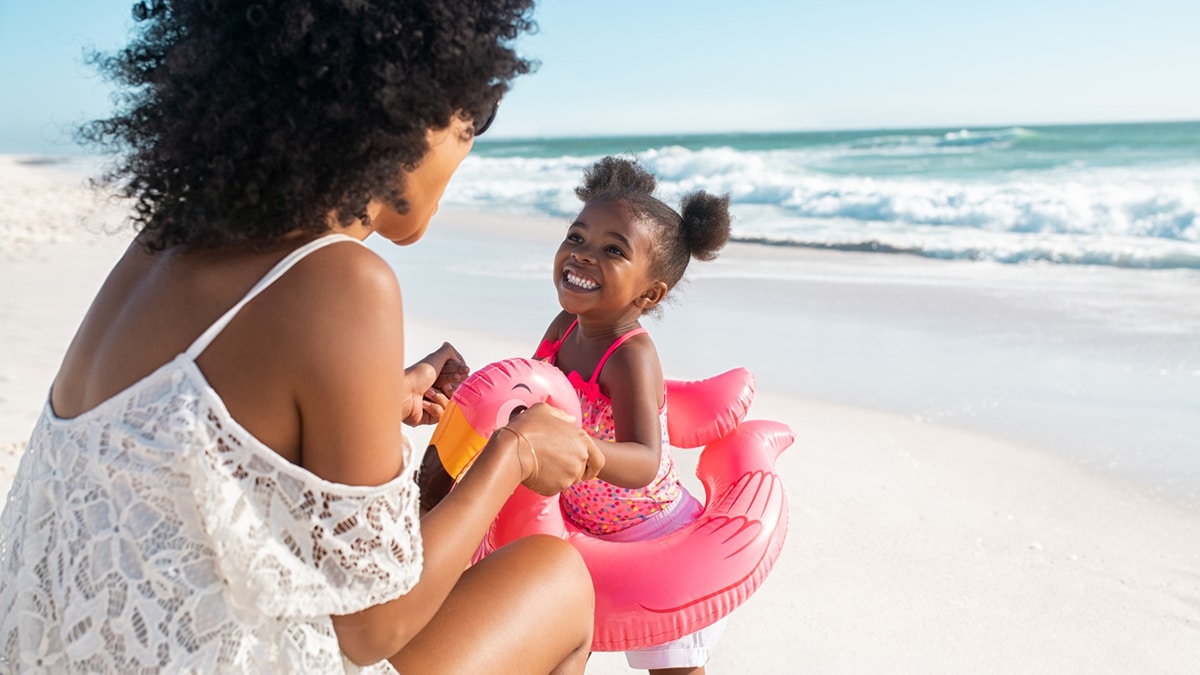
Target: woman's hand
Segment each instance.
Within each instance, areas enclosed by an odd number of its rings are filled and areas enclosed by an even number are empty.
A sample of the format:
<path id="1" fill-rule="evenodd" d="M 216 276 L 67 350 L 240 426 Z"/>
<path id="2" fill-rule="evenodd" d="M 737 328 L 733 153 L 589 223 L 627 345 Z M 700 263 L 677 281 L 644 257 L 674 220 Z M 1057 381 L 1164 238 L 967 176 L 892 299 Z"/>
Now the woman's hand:
<path id="1" fill-rule="evenodd" d="M 589 480 L 595 477 L 603 467 L 605 460 L 592 438 L 585 433 L 570 415 L 546 403 L 538 403 L 510 421 L 506 428 L 518 435 L 517 458 L 522 468 L 522 485 L 544 496 L 551 496 L 577 482 Z"/>
<path id="2" fill-rule="evenodd" d="M 469 374 L 470 370 L 461 354 L 449 343 L 445 342 L 441 347 L 406 369 L 405 374 L 410 393 L 408 398 L 411 402 L 408 410 L 404 417 L 404 422 L 412 426 L 437 423 L 455 390 Z"/>

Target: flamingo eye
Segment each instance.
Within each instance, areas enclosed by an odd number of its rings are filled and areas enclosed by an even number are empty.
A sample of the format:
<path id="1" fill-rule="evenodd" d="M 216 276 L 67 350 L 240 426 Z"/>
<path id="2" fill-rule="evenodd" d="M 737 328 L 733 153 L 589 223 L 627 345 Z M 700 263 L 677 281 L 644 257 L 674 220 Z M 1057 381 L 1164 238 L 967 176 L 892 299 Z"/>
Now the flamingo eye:
<path id="1" fill-rule="evenodd" d="M 498 407 L 497 412 L 496 427 L 498 428 L 507 424 L 521 414 L 528 410 L 529 405 L 526 401 L 514 398 L 507 401 Z"/>

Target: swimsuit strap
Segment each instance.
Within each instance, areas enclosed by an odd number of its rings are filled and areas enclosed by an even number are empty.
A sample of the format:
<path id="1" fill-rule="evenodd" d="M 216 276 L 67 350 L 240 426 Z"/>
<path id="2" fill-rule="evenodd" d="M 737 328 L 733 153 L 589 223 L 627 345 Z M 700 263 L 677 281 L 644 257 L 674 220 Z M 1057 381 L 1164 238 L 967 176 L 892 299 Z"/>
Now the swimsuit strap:
<path id="1" fill-rule="evenodd" d="M 638 335 L 645 334 L 648 332 L 644 327 L 638 327 L 618 337 L 609 347 L 598 363 L 594 372 L 589 382 L 593 384 L 597 383 L 599 375 L 605 364 L 608 359 L 616 349 L 629 339 Z"/>
<path id="2" fill-rule="evenodd" d="M 576 328 L 578 324 L 578 318 L 575 318 L 572 322 L 564 332 L 562 336 L 559 339 L 558 344 L 560 347 L 572 330 Z"/>
<path id="3" fill-rule="evenodd" d="M 543 339 L 536 351 L 533 358 L 537 360 L 544 360 L 552 365 L 556 364 L 557 356 L 566 337 L 577 324 L 579 319 L 575 319 L 566 330 L 561 337 L 553 341 L 548 338 Z"/>
<path id="4" fill-rule="evenodd" d="M 185 352 L 194 361 L 232 320 L 244 306 L 277 280 L 293 266 L 309 254 L 326 246 L 343 241 L 352 241 L 365 246 L 362 241 L 341 233 L 333 233 L 310 241 L 294 250 L 277 263 L 247 292 L 243 298 L 228 310 L 201 334 Z"/>

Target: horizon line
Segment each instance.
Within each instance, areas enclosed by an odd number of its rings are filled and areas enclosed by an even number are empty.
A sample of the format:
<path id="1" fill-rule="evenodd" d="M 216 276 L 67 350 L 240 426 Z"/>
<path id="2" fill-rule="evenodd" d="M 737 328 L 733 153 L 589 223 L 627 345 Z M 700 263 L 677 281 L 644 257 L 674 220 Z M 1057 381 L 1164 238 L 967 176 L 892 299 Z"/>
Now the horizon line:
<path id="1" fill-rule="evenodd" d="M 694 137 L 740 135 L 752 136 L 757 135 L 808 134 L 883 131 L 933 131 L 956 130 L 988 130 L 1018 128 L 1035 128 L 1187 124 L 1200 123 L 1200 117 L 1190 119 L 1159 119 L 1018 123 L 993 123 L 971 124 L 870 126 L 820 127 L 782 129 L 687 131 L 640 132 L 607 132 L 586 134 L 576 133 L 529 135 L 490 134 L 476 142 L 483 144 L 501 141 L 526 141 L 646 138 L 670 136 L 681 137 Z"/>

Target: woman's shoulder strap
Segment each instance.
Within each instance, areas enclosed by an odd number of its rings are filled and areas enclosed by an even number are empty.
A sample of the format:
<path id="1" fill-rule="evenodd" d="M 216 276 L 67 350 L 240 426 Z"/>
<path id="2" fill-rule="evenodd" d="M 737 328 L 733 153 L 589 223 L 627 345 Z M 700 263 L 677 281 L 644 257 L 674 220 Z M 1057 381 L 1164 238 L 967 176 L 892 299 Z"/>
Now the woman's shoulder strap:
<path id="1" fill-rule="evenodd" d="M 313 240 L 292 251 L 277 263 L 236 303 L 202 333 L 187 350 L 186 354 L 192 359 L 197 358 L 231 321 L 243 307 L 282 276 L 298 262 L 315 251 L 329 245 L 344 241 L 352 241 L 365 246 L 361 240 L 339 233 L 332 233 Z"/>

